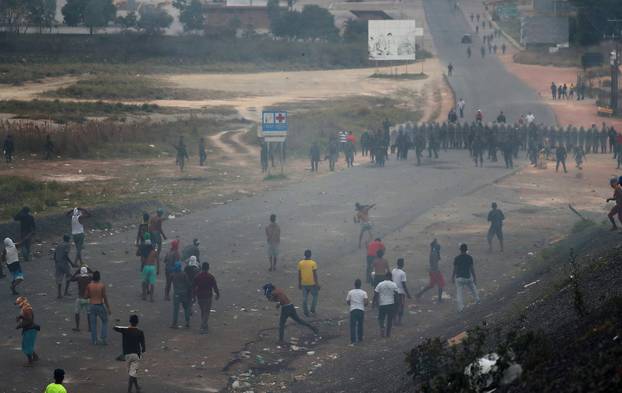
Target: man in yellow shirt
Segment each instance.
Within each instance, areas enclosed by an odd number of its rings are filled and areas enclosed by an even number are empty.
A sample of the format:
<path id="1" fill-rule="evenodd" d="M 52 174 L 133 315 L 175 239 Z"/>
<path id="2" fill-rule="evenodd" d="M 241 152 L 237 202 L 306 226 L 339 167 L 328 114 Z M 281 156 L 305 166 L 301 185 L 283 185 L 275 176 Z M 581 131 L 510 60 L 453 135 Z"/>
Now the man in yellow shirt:
<path id="1" fill-rule="evenodd" d="M 67 393 L 66 389 L 65 388 L 62 384 L 64 379 L 65 373 L 66 372 L 62 369 L 55 369 L 54 372 L 54 378 L 55 382 L 48 385 L 45 390 L 45 393 Z"/>
<path id="2" fill-rule="evenodd" d="M 317 276 L 317 265 L 315 261 L 310 258 L 312 254 L 310 250 L 305 250 L 304 255 L 304 259 L 298 263 L 298 279 L 299 289 L 301 289 L 303 293 L 303 311 L 305 316 L 309 317 L 309 311 L 307 303 L 309 293 L 311 293 L 312 299 L 311 309 L 310 310 L 311 314 L 315 315 L 315 311 L 317 303 L 318 293 L 320 287 Z"/>

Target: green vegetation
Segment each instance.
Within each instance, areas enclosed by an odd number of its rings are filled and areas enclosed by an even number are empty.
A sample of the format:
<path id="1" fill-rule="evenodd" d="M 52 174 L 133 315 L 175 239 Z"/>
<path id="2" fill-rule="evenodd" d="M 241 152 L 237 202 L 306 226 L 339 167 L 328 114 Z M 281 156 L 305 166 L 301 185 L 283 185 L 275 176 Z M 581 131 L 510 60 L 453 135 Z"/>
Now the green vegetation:
<path id="1" fill-rule="evenodd" d="M 4 0 L 0 2 L 0 23 L 7 28 L 7 31 L 19 34 L 26 31 L 29 26 L 36 26 L 40 32 L 45 28 L 53 26 L 56 9 L 56 0 Z"/>
<path id="2" fill-rule="evenodd" d="M 288 178 L 286 174 L 282 174 L 278 173 L 280 174 L 274 174 L 266 175 L 263 180 L 266 181 L 274 181 L 287 180 Z"/>
<path id="3" fill-rule="evenodd" d="M 137 75 L 100 74 L 77 82 L 71 86 L 46 93 L 47 96 L 86 99 L 127 100 L 147 100 L 170 99 L 190 100 L 211 99 L 222 99 L 234 97 L 235 94 L 222 91 L 208 91 L 197 89 L 188 89 L 176 88 L 171 84 L 149 77 Z"/>
<path id="4" fill-rule="evenodd" d="M 35 100 L 29 101 L 20 101 L 16 100 L 0 101 L 0 113 L 9 113 L 14 114 L 19 118 L 38 120 L 50 120 L 58 123 L 79 122 L 85 122 L 88 117 L 104 117 L 117 120 L 122 119 L 129 114 L 142 115 L 162 111 L 162 109 L 156 105 L 147 104 L 137 105 L 130 105 L 119 103 L 89 102 L 65 102 L 57 100 Z"/>
<path id="5" fill-rule="evenodd" d="M 9 218 L 23 206 L 28 206 L 35 211 L 44 211 L 57 207 L 59 201 L 69 198 L 80 200 L 81 196 L 81 191 L 80 187 L 71 187 L 68 185 L 55 182 L 42 182 L 11 176 L 3 176 L 0 185 L 0 218 Z"/>
<path id="6" fill-rule="evenodd" d="M 195 146 L 200 138 L 214 132 L 222 130 L 225 124 L 230 125 L 230 120 L 218 120 L 206 113 L 201 115 L 179 116 L 174 121 L 163 121 L 147 120 L 122 123 L 113 121 L 88 121 L 81 124 L 73 123 L 61 127 L 53 124 L 29 123 L 16 123 L 4 122 L 0 123 L 0 134 L 12 133 L 19 136 L 16 139 L 16 154 L 20 155 L 26 153 L 43 155 L 46 135 L 51 134 L 57 154 L 67 158 L 105 159 L 118 158 L 159 157 L 163 155 L 173 155 L 175 151 L 173 145 L 181 134 L 185 136 L 187 146 Z"/>

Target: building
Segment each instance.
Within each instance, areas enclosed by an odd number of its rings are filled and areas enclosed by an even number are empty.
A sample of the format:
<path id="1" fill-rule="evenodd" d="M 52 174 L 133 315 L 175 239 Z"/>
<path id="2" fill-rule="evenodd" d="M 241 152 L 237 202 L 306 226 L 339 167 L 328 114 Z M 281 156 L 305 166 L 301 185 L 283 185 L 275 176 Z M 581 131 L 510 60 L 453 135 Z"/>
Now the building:
<path id="1" fill-rule="evenodd" d="M 205 7 L 207 23 L 207 30 L 218 29 L 231 26 L 234 23 L 243 28 L 251 28 L 257 31 L 268 31 L 270 28 L 270 21 L 267 4 L 267 0 L 228 0 L 224 3 L 206 3 Z M 286 3 L 281 2 L 279 6 L 283 9 L 287 8 Z"/>
<path id="2" fill-rule="evenodd" d="M 350 13 L 354 15 L 357 20 L 367 21 L 372 20 L 390 20 L 394 19 L 384 11 L 380 10 L 350 10 Z"/>
<path id="3" fill-rule="evenodd" d="M 569 44 L 569 18 L 562 16 L 525 16 L 521 18 L 521 33 L 520 42 L 523 47 L 538 47 L 564 45 Z"/>

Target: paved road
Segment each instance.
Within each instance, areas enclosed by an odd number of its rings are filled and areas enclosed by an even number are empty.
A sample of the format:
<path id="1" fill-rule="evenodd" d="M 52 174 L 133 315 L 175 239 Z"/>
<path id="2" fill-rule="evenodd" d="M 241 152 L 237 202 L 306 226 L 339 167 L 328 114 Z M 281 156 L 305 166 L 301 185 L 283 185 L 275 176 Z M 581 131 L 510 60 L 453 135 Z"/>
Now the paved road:
<path id="1" fill-rule="evenodd" d="M 521 114 L 525 114 L 531 111 L 536 115 L 536 121 L 549 125 L 557 124 L 552 110 L 539 99 L 536 93 L 516 77 L 507 72 L 503 64 L 493 55 L 486 55 L 483 59 L 480 54 L 481 40 L 475 33 L 462 11 L 454 11 L 453 6 L 454 2 L 445 0 L 423 0 L 426 15 L 429 28 L 434 40 L 437 54 L 444 64 L 452 63 L 455 67 L 453 76 L 449 78 L 458 100 L 462 96 L 466 102 L 465 119 L 469 121 L 474 120 L 474 114 L 477 109 L 482 109 L 486 121 L 493 121 L 501 110 L 505 111 L 508 121 L 515 121 Z M 472 58 L 467 58 L 466 51 L 467 45 L 459 43 L 463 34 L 472 34 L 474 40 L 471 46 L 472 52 Z M 469 10 L 474 7 L 471 0 L 465 0 L 460 3 Z"/>
<path id="2" fill-rule="evenodd" d="M 164 227 L 170 237 L 178 236 L 187 243 L 194 236 L 201 239 L 204 257 L 211 262 L 223 292 L 223 298 L 216 303 L 210 335 L 197 342 L 196 319 L 191 331 L 172 331 L 166 328 L 170 323 L 171 303 L 161 301 L 162 280 L 157 283 L 157 300 L 154 304 L 138 301 L 139 281 L 137 261 L 131 245 L 134 233 L 121 233 L 101 239 L 89 235 L 86 258 L 93 267 L 102 270 L 104 281 L 112 285 L 110 292 L 113 314 L 122 324 L 131 310 L 137 310 L 151 342 L 148 365 L 152 372 L 165 373 L 168 383 L 184 383 L 188 390 L 218 388 L 223 381 L 219 370 L 230 358 L 230 352 L 239 350 L 244 342 L 254 339 L 261 328 L 275 327 L 278 316 L 257 291 L 267 280 L 286 288 L 293 301 L 300 304 L 300 292 L 294 289 L 296 281 L 295 262 L 305 248 L 311 248 L 320 264 L 321 294 L 321 318 L 342 317 L 344 292 L 355 277 L 362 277 L 364 256 L 356 247 L 357 226 L 352 223 L 354 201 L 377 202 L 379 207 L 373 211 L 377 234 L 384 235 L 400 229 L 431 208 L 477 189 L 510 172 L 499 165 L 477 168 L 469 164 L 467 151 L 442 153 L 442 160 L 422 167 L 415 167 L 412 162 L 389 161 L 386 168 L 359 167 L 324 176 L 284 189 L 270 192 L 167 221 Z M 41 332 L 40 351 L 45 357 L 45 368 L 37 369 L 37 379 L 21 371 L 8 377 L 4 372 L 15 368 L 8 366 L 22 359 L 15 349 L 0 362 L 0 379 L 9 378 L 16 383 L 28 385 L 36 380 L 41 387 L 53 365 L 60 364 L 73 371 L 87 363 L 93 392 L 105 391 L 112 372 L 120 373 L 124 365 L 111 361 L 119 349 L 119 337 L 113 333 L 109 347 L 91 347 L 86 334 L 71 333 L 72 300 L 54 300 L 51 264 L 43 258 L 24 265 L 27 279 L 22 289 L 32 300 L 39 321 L 46 328 Z M 283 256 L 280 270 L 274 274 L 267 273 L 263 229 L 271 212 L 279 215 L 283 233 Z M 6 348 L 15 348 L 17 343 L 12 321 L 14 312 L 10 295 L 1 295 L 2 303 L 0 321 Z M 199 382 L 189 365 L 199 363 L 203 358 L 207 365 Z M 340 264 L 342 257 L 353 254 L 360 256 L 360 262 L 350 266 Z M 157 379 L 146 378 L 146 387 L 153 386 Z M 259 312 L 239 312 L 242 306 Z M 122 379 L 115 377 L 114 382 L 122 386 Z"/>

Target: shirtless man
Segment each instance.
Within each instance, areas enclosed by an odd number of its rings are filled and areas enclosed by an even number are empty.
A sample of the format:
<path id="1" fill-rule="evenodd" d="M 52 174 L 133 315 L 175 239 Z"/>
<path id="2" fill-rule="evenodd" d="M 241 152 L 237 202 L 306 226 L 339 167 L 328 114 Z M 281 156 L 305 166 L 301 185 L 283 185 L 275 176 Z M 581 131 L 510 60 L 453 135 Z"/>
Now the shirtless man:
<path id="1" fill-rule="evenodd" d="M 75 326 L 72 330 L 76 332 L 80 332 L 80 315 L 82 310 L 85 310 L 87 316 L 88 330 L 90 333 L 90 322 L 88 315 L 89 300 L 86 296 L 86 288 L 92 279 L 92 272 L 87 266 L 83 265 L 73 274 L 70 281 L 77 282 L 78 290 L 78 297 L 76 298 L 74 310 L 75 322 Z"/>
<path id="2" fill-rule="evenodd" d="M 361 248 L 361 244 L 363 236 L 367 231 L 368 234 L 368 240 L 366 241 L 366 245 L 373 239 L 372 230 L 372 225 L 369 219 L 369 211 L 377 204 L 365 205 L 361 205 L 357 202 L 355 205 L 355 212 L 354 223 L 360 223 L 361 227 L 359 238 L 358 247 Z"/>
<path id="3" fill-rule="evenodd" d="M 614 191 L 613 197 L 607 199 L 607 202 L 615 201 L 615 206 L 609 211 L 608 217 L 612 225 L 611 231 L 614 231 L 618 229 L 617 225 L 614 218 L 617 215 L 622 224 L 622 188 L 618 182 L 618 178 L 612 178 L 610 181 L 610 185 Z"/>

